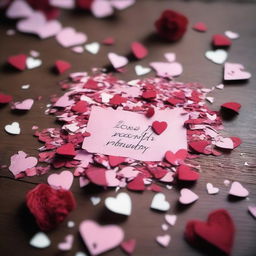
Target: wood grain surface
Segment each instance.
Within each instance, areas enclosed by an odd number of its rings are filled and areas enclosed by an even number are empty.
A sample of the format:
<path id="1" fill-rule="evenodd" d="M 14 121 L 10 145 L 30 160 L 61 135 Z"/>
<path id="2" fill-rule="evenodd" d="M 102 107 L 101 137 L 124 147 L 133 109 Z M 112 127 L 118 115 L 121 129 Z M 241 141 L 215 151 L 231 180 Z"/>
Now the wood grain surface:
<path id="1" fill-rule="evenodd" d="M 78 208 L 70 214 L 67 220 L 75 220 L 76 226 L 71 229 L 67 228 L 67 221 L 48 234 L 53 244 L 47 249 L 41 250 L 29 247 L 29 240 L 38 230 L 33 218 L 28 214 L 24 204 L 26 192 L 39 183 L 46 183 L 47 175 L 15 180 L 7 168 L 0 169 L 0 255 L 20 256 L 73 255 L 78 251 L 87 252 L 78 233 L 78 225 L 82 220 L 93 219 L 103 223 L 113 223 L 121 225 L 125 231 L 125 238 L 137 238 L 137 246 L 134 255 L 161 255 L 190 256 L 202 255 L 203 254 L 187 244 L 183 236 L 185 226 L 188 220 L 195 219 L 206 220 L 208 213 L 215 209 L 224 208 L 228 210 L 234 219 L 236 230 L 235 242 L 232 255 L 237 256 L 256 256 L 256 220 L 247 212 L 248 204 L 256 204 L 256 106 L 256 79 L 255 72 L 256 39 L 255 20 L 256 6 L 252 3 L 217 2 L 138 0 L 135 5 L 123 11 L 118 11 L 114 17 L 103 19 L 97 19 L 88 14 L 70 11 L 63 11 L 60 20 L 64 26 L 72 26 L 88 35 L 89 42 L 96 41 L 100 42 L 107 36 L 116 37 L 116 44 L 112 46 L 102 46 L 99 53 L 95 55 L 86 52 L 80 55 L 62 47 L 53 39 L 41 40 L 33 36 L 18 33 L 13 36 L 7 36 L 5 31 L 14 27 L 15 22 L 5 20 L 1 15 L 0 26 L 0 91 L 14 96 L 15 101 L 42 96 L 42 100 L 36 101 L 31 110 L 24 114 L 13 113 L 8 105 L 0 108 L 0 163 L 9 166 L 11 156 L 20 149 L 31 155 L 37 155 L 37 148 L 42 146 L 33 135 L 32 126 L 36 125 L 41 128 L 58 127 L 54 117 L 43 114 L 51 94 L 63 94 L 57 82 L 66 78 L 67 74 L 57 75 L 52 72 L 52 66 L 57 59 L 68 60 L 72 65 L 71 71 L 89 71 L 94 67 L 108 67 L 107 53 L 111 51 L 124 55 L 129 55 L 131 41 L 141 41 L 148 47 L 150 54 L 144 60 L 130 62 L 126 73 L 116 75 L 125 80 L 137 78 L 133 68 L 137 63 L 146 66 L 152 61 L 164 61 L 163 53 L 175 51 L 178 61 L 184 65 L 184 72 L 177 80 L 186 82 L 197 81 L 209 88 L 222 82 L 223 74 L 223 66 L 214 64 L 204 57 L 205 50 L 211 49 L 211 36 L 216 33 L 222 33 L 226 30 L 232 30 L 240 34 L 241 38 L 234 41 L 229 50 L 229 61 L 243 64 L 253 74 L 249 82 L 225 84 L 225 90 L 215 90 L 212 94 L 216 101 L 210 106 L 217 111 L 220 105 L 228 101 L 237 101 L 243 105 L 239 115 L 231 120 L 224 121 L 225 130 L 228 134 L 240 137 L 244 143 L 229 154 L 225 154 L 219 157 L 203 156 L 196 160 L 201 166 L 202 171 L 201 178 L 192 189 L 200 196 L 200 200 L 189 207 L 181 208 L 177 206 L 178 188 L 163 191 L 171 205 L 170 213 L 178 215 L 177 223 L 167 231 L 172 237 L 170 246 L 166 249 L 159 246 L 155 241 L 155 237 L 164 233 L 161 229 L 161 225 L 164 221 L 164 215 L 152 211 L 148 209 L 154 193 L 147 191 L 141 194 L 129 192 L 133 202 L 133 213 L 128 219 L 121 219 L 106 212 L 103 201 L 108 196 L 115 194 L 114 190 L 105 190 L 92 188 L 80 189 L 77 178 L 72 186 L 72 190 L 77 200 Z M 155 36 L 153 23 L 166 7 L 182 12 L 188 17 L 190 22 L 188 30 L 183 39 L 176 43 L 167 43 Z M 5 66 L 8 56 L 20 53 L 29 53 L 30 49 L 39 51 L 43 64 L 40 68 L 15 73 Z M 229 188 L 222 183 L 225 179 L 239 181 L 251 192 L 248 200 L 230 201 L 227 196 Z M 70 252 L 62 253 L 57 249 L 57 245 L 69 232 L 75 235 L 74 246 Z M 3 126 L 17 120 L 21 127 L 21 135 L 12 136 L 5 133 Z M 209 29 L 206 33 L 192 31 L 192 25 L 199 21 L 205 22 Z M 208 181 L 220 188 L 219 195 L 207 195 L 205 187 Z M 93 195 L 101 196 L 102 202 L 94 207 L 89 199 Z M 111 256 L 124 255 L 122 250 L 118 248 L 102 255 Z M 24 84 L 32 85 L 27 91 L 20 88 Z M 153 76 L 152 72 L 146 76 Z M 245 166 L 246 161 L 249 165 Z"/>

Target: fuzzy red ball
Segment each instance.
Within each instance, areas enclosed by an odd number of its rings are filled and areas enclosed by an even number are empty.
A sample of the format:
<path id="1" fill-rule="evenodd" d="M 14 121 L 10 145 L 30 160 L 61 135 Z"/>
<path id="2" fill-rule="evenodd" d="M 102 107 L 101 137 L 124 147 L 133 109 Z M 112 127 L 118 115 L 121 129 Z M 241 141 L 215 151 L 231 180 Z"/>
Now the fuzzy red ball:
<path id="1" fill-rule="evenodd" d="M 76 201 L 71 191 L 60 189 L 57 190 L 46 184 L 39 184 L 33 189 L 28 192 L 26 196 L 26 202 L 27 206 L 32 214 L 33 214 L 40 229 L 44 231 L 48 231 L 53 229 L 66 218 L 66 217 L 76 206 Z"/>
<path id="2" fill-rule="evenodd" d="M 165 10 L 161 15 L 159 19 L 155 21 L 155 26 L 159 35 L 169 41 L 176 41 L 180 39 L 184 34 L 186 31 L 188 23 L 188 21 L 187 17 L 182 14 L 179 13 L 172 10 Z"/>

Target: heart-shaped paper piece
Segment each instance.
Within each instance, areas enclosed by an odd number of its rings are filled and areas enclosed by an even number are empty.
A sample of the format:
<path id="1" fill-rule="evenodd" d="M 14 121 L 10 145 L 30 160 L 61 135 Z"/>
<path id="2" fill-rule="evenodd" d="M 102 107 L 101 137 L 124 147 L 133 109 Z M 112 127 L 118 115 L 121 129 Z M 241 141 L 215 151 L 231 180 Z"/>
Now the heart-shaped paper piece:
<path id="1" fill-rule="evenodd" d="M 151 206 L 149 206 L 153 209 L 160 211 L 168 211 L 170 208 L 170 204 L 167 200 L 166 202 L 165 195 L 162 193 L 157 193 L 153 198 L 152 203 L 151 201 Z"/>
<path id="2" fill-rule="evenodd" d="M 207 182 L 206 187 L 208 194 L 212 195 L 215 194 L 219 193 L 219 188 L 215 187 L 210 183 L 208 183 Z"/>
<path id="3" fill-rule="evenodd" d="M 72 172 L 66 170 L 64 171 L 63 171 L 59 174 L 51 174 L 48 178 L 47 180 L 48 184 L 54 188 L 59 189 L 64 189 L 69 190 L 72 185 L 74 177 Z"/>
<path id="4" fill-rule="evenodd" d="M 111 53 L 108 54 L 108 58 L 111 63 L 115 69 L 119 69 L 119 68 L 123 67 L 128 64 L 128 59 L 126 57 L 119 55 L 116 54 L 111 52 Z"/>
<path id="5" fill-rule="evenodd" d="M 191 141 L 189 144 L 190 147 L 195 151 L 199 153 L 207 154 L 206 153 L 205 149 L 209 144 L 210 143 L 206 140 L 200 140 L 196 141 Z"/>
<path id="6" fill-rule="evenodd" d="M 173 226 L 174 226 L 177 220 L 177 216 L 175 215 L 166 214 L 165 217 L 166 222 L 170 225 Z"/>
<path id="7" fill-rule="evenodd" d="M 179 199 L 179 202 L 183 204 L 190 204 L 194 202 L 199 199 L 198 195 L 197 195 L 192 191 L 188 189 L 184 188 L 182 189 L 181 189 L 180 193 L 181 195 Z"/>
<path id="8" fill-rule="evenodd" d="M 220 148 L 227 149 L 232 149 L 234 148 L 234 144 L 232 139 L 231 138 L 227 138 L 221 137 L 216 141 L 215 147 L 216 146 Z"/>
<path id="9" fill-rule="evenodd" d="M 71 234 L 67 235 L 66 235 L 64 240 L 65 241 L 58 244 L 58 249 L 62 251 L 68 251 L 72 249 L 72 247 L 74 240 L 74 235 Z"/>
<path id="10" fill-rule="evenodd" d="M 44 249 L 45 248 L 49 247 L 51 244 L 51 242 L 49 238 L 46 234 L 42 232 L 39 232 L 35 234 L 31 239 L 29 243 L 32 246 L 36 248 Z"/>
<path id="11" fill-rule="evenodd" d="M 26 65 L 27 55 L 23 54 L 18 54 L 20 55 L 10 56 L 8 59 L 8 64 L 10 65 L 18 70 L 22 71 L 26 69 Z"/>
<path id="12" fill-rule="evenodd" d="M 236 102 L 228 102 L 221 105 L 222 108 L 234 111 L 235 113 L 239 113 L 241 106 L 241 104 Z"/>
<path id="13" fill-rule="evenodd" d="M 243 70 L 245 69 L 243 65 L 238 63 L 232 63 L 226 62 L 224 66 L 224 79 L 225 81 L 240 80 L 246 80 L 251 78 L 251 73 L 248 72 Z"/>
<path id="14" fill-rule="evenodd" d="M 13 99 L 14 98 L 10 95 L 5 94 L 1 93 L 0 94 L 0 104 L 6 104 L 12 101 Z"/>
<path id="15" fill-rule="evenodd" d="M 101 199 L 102 198 L 93 196 L 89 198 L 91 199 L 90 200 L 94 206 L 98 205 L 101 201 Z"/>
<path id="16" fill-rule="evenodd" d="M 116 197 L 109 197 L 105 199 L 105 204 L 106 208 L 115 213 L 124 215 L 128 216 L 131 215 L 132 206 L 132 202 L 130 197 L 127 193 L 123 192 L 121 193 L 119 193 Z"/>
<path id="17" fill-rule="evenodd" d="M 165 131 L 168 125 L 167 122 L 163 121 L 159 122 L 160 121 L 154 121 L 152 124 L 152 128 L 154 132 L 158 135 L 159 135 Z"/>
<path id="18" fill-rule="evenodd" d="M 153 107 L 149 107 L 145 115 L 146 115 L 147 119 L 148 118 L 152 117 L 155 113 L 155 111 Z"/>
<path id="19" fill-rule="evenodd" d="M 194 181 L 198 180 L 200 176 L 198 172 L 194 171 L 190 168 L 191 167 L 183 164 L 179 166 L 177 170 L 177 176 L 179 180 L 184 181 Z"/>
<path id="20" fill-rule="evenodd" d="M 102 168 L 95 167 L 93 166 L 89 166 L 87 170 L 86 168 L 86 175 L 89 180 L 93 183 L 100 186 L 108 186 L 106 178 L 106 169 Z"/>
<path id="21" fill-rule="evenodd" d="M 135 71 L 138 76 L 141 76 L 149 73 L 151 70 L 150 68 L 141 66 L 142 65 L 136 65 L 135 67 Z"/>
<path id="22" fill-rule="evenodd" d="M 102 253 L 110 250 L 116 247 L 122 242 L 124 237 L 124 233 L 123 231 L 119 226 L 115 225 L 111 225 L 101 226 L 99 225 L 95 222 L 91 220 L 86 220 L 82 222 L 81 223 L 79 227 L 79 231 L 83 240 L 91 255 L 98 255 Z"/>
<path id="23" fill-rule="evenodd" d="M 228 38 L 233 39 L 238 39 L 240 37 L 238 33 L 231 31 L 227 30 L 229 31 L 225 31 L 225 34 Z"/>
<path id="24" fill-rule="evenodd" d="M 214 36 L 213 34 L 212 42 L 215 47 L 228 47 L 232 45 L 232 43 L 229 38 L 224 35 L 219 34 L 215 34 Z"/>
<path id="25" fill-rule="evenodd" d="M 126 158 L 124 157 L 114 156 L 110 156 L 108 157 L 109 159 L 109 163 L 111 167 L 115 167 L 124 162 L 125 162 Z"/>
<path id="26" fill-rule="evenodd" d="M 127 0 L 123 1 L 115 0 L 110 0 L 112 6 L 115 8 L 119 10 L 123 10 L 129 7 L 135 3 L 135 0 Z"/>
<path id="27" fill-rule="evenodd" d="M 129 190 L 136 191 L 143 191 L 145 190 L 145 186 L 143 178 L 141 176 L 137 176 L 137 177 L 132 180 L 132 181 L 128 183 L 127 187 Z"/>
<path id="28" fill-rule="evenodd" d="M 102 42 L 102 44 L 107 45 L 113 45 L 115 43 L 115 39 L 112 37 L 109 37 L 105 38 Z"/>
<path id="29" fill-rule="evenodd" d="M 171 164 L 174 165 L 178 165 L 182 163 L 183 163 L 183 162 L 187 157 L 188 153 L 186 149 L 182 149 L 178 150 L 175 154 L 171 151 L 167 151 L 165 154 L 165 160 Z"/>
<path id="30" fill-rule="evenodd" d="M 100 44 L 97 42 L 92 42 L 94 43 L 87 44 L 85 45 L 85 49 L 92 54 L 97 54 L 99 52 L 100 48 Z"/>
<path id="31" fill-rule="evenodd" d="M 21 130 L 20 129 L 19 123 L 18 122 L 14 122 L 11 124 L 9 124 L 5 126 L 5 131 L 10 134 L 15 135 L 16 135 L 20 134 Z"/>
<path id="32" fill-rule="evenodd" d="M 155 90 L 150 90 L 152 89 L 148 90 L 147 90 L 142 93 L 142 98 L 146 100 L 151 99 L 152 99 L 156 98 L 157 94 Z"/>
<path id="33" fill-rule="evenodd" d="M 12 108 L 18 110 L 30 110 L 32 108 L 34 101 L 33 99 L 27 99 L 21 102 L 15 102 Z"/>
<path id="34" fill-rule="evenodd" d="M 256 206 L 254 205 L 249 205 L 248 208 L 248 210 L 253 217 L 256 218 Z"/>
<path id="35" fill-rule="evenodd" d="M 127 254 L 132 254 L 134 252 L 136 245 L 136 240 L 134 239 L 130 239 L 126 241 L 123 241 L 120 246 Z"/>
<path id="36" fill-rule="evenodd" d="M 131 45 L 132 52 L 137 59 L 141 59 L 145 58 L 148 54 L 148 50 L 145 47 L 145 46 L 138 42 L 133 42 Z"/>
<path id="37" fill-rule="evenodd" d="M 33 10 L 27 2 L 22 0 L 16 0 L 11 3 L 6 12 L 6 16 L 11 19 L 24 18 L 29 17 L 33 12 Z"/>
<path id="38" fill-rule="evenodd" d="M 42 65 L 42 60 L 33 58 L 34 57 L 28 57 L 26 60 L 26 65 L 28 69 L 33 69 L 38 67 Z"/>
<path id="39" fill-rule="evenodd" d="M 50 0 L 49 3 L 50 1 L 50 5 L 58 8 L 69 9 L 74 9 L 75 7 L 75 1 L 73 0 Z"/>
<path id="40" fill-rule="evenodd" d="M 193 29 L 200 32 L 206 32 L 207 31 L 207 27 L 205 23 L 201 22 L 196 22 L 198 23 L 194 24 Z"/>
<path id="41" fill-rule="evenodd" d="M 170 62 L 174 62 L 176 59 L 176 54 L 175 53 L 169 52 L 170 53 L 165 53 L 164 55 L 167 61 Z"/>
<path id="42" fill-rule="evenodd" d="M 168 246 L 171 240 L 171 236 L 168 234 L 164 234 L 166 235 L 158 236 L 157 235 L 156 240 L 161 246 L 166 247 Z"/>
<path id="43" fill-rule="evenodd" d="M 45 21 L 45 23 L 43 25 L 39 27 L 37 31 L 37 35 L 42 39 L 45 39 L 56 35 L 61 31 L 62 27 L 61 23 L 57 20 L 53 20 L 49 21 Z"/>
<path id="44" fill-rule="evenodd" d="M 241 185 L 241 183 L 234 181 L 236 182 L 232 182 L 229 192 L 229 196 L 230 195 L 243 198 L 247 197 L 249 195 L 249 191 Z"/>
<path id="45" fill-rule="evenodd" d="M 227 51 L 220 49 L 213 51 L 206 51 L 205 56 L 205 57 L 213 62 L 213 63 L 218 64 L 223 64 L 226 60 L 228 56 L 228 55 Z"/>
<path id="46" fill-rule="evenodd" d="M 71 68 L 71 64 L 69 62 L 61 60 L 57 60 L 55 63 L 55 67 L 57 70 L 59 74 L 61 74 L 70 69 Z"/>
<path id="47" fill-rule="evenodd" d="M 72 143 L 68 143 L 63 145 L 58 148 L 57 147 L 56 153 L 60 155 L 69 156 L 73 157 L 74 156 L 76 155 L 75 149 L 73 144 Z"/>
<path id="48" fill-rule="evenodd" d="M 114 12 L 113 8 L 110 2 L 106 0 L 94 0 L 92 3 L 91 7 L 91 11 L 95 17 L 99 18 L 103 18 L 106 17 L 111 16 Z"/>
<path id="49" fill-rule="evenodd" d="M 182 74 L 183 70 L 183 68 L 181 64 L 177 62 L 167 63 L 169 62 L 151 62 L 150 65 L 157 73 L 158 76 L 163 77 L 167 77 L 169 78 L 178 76 Z"/>

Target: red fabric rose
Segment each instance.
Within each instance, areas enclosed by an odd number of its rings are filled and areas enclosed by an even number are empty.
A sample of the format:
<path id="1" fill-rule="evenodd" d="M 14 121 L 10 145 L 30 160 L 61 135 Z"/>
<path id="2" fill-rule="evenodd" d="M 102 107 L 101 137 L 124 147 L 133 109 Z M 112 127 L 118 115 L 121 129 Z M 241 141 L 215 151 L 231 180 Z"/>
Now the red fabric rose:
<path id="1" fill-rule="evenodd" d="M 50 5 L 49 0 L 26 0 L 30 5 L 33 9 L 38 10 L 43 12 L 48 19 L 52 19 L 56 18 L 59 14 L 59 9 L 54 7 Z"/>
<path id="2" fill-rule="evenodd" d="M 188 20 L 185 16 L 177 12 L 170 10 L 165 10 L 160 17 L 155 23 L 155 26 L 159 35 L 164 38 L 170 41 L 174 41 L 178 40 L 182 37 L 185 32 L 187 28 Z"/>
<path id="3" fill-rule="evenodd" d="M 36 219 L 36 221 L 41 230 L 48 231 L 54 229 L 58 224 L 62 222 L 69 213 L 76 207 L 76 202 L 71 191 L 60 189 L 56 190 L 46 184 L 39 184 L 33 189 L 28 192 L 26 196 L 26 202 L 27 206 Z"/>
<path id="4" fill-rule="evenodd" d="M 76 4 L 78 8 L 86 10 L 90 10 L 92 4 L 94 0 L 76 0 Z"/>

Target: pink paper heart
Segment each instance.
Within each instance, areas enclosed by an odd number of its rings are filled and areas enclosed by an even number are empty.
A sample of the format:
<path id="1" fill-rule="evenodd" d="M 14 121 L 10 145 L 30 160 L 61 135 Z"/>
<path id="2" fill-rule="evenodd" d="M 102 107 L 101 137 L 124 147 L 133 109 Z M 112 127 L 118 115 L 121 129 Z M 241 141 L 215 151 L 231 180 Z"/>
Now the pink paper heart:
<path id="1" fill-rule="evenodd" d="M 126 57 L 118 55 L 114 53 L 109 53 L 108 56 L 109 59 L 114 68 L 117 69 L 125 66 L 126 64 L 127 66 L 128 60 Z"/>
<path id="2" fill-rule="evenodd" d="M 225 138 L 221 137 L 219 138 L 218 139 L 218 140 L 215 145 L 220 148 L 227 149 L 232 149 L 234 148 L 234 144 L 231 138 Z"/>
<path id="3" fill-rule="evenodd" d="M 59 174 L 51 174 L 48 178 L 47 180 L 48 184 L 55 188 L 60 188 L 64 189 L 69 190 L 72 185 L 74 176 L 73 176 L 72 172 L 65 170 L 67 171 L 63 171 Z"/>
<path id="4" fill-rule="evenodd" d="M 100 226 L 95 222 L 91 220 L 86 220 L 81 223 L 79 227 L 79 231 L 81 235 L 83 240 L 87 247 L 91 255 L 98 255 L 116 247 L 122 242 L 124 237 L 124 233 L 123 231 L 119 226 L 113 225 Z"/>
<path id="5" fill-rule="evenodd" d="M 34 100 L 32 99 L 27 99 L 21 102 L 18 102 L 14 103 L 13 109 L 22 110 L 30 110 L 34 102 Z"/>
<path id="6" fill-rule="evenodd" d="M 247 197 L 249 195 L 249 191 L 242 186 L 241 183 L 237 182 L 233 182 L 231 185 L 231 187 L 229 191 L 229 195 L 235 196 L 238 197 Z"/>
<path id="7" fill-rule="evenodd" d="M 245 80 L 251 78 L 251 73 L 244 71 L 244 66 L 238 63 L 230 63 L 226 62 L 224 68 L 224 80 Z"/>
<path id="8" fill-rule="evenodd" d="M 56 107 L 66 107 L 71 105 L 74 104 L 74 101 L 69 99 L 70 98 L 66 95 L 62 95 L 64 96 L 60 97 L 54 105 Z"/>
<path id="9" fill-rule="evenodd" d="M 70 234 L 66 236 L 65 237 L 64 242 L 59 243 L 58 245 L 58 249 L 62 251 L 67 251 L 71 250 L 74 240 L 74 235 Z"/>
<path id="10" fill-rule="evenodd" d="M 189 204 L 195 202 L 199 198 L 195 193 L 188 189 L 185 188 L 181 190 L 180 193 L 181 195 L 179 199 L 179 202 L 183 204 Z"/>
<path id="11" fill-rule="evenodd" d="M 50 0 L 49 3 L 50 1 L 50 5 L 58 8 L 69 9 L 71 9 L 75 8 L 75 0 Z"/>
<path id="12" fill-rule="evenodd" d="M 256 206 L 254 205 L 249 205 L 248 208 L 248 210 L 253 217 L 256 218 Z"/>
<path id="13" fill-rule="evenodd" d="M 161 246 L 166 247 L 169 245 L 171 238 L 171 236 L 167 234 L 162 236 L 158 236 L 157 235 L 156 240 Z"/>
<path id="14" fill-rule="evenodd" d="M 57 20 L 52 20 L 47 22 L 42 26 L 38 29 L 37 34 L 41 39 L 45 39 L 56 35 L 60 31 L 62 27 L 60 22 Z"/>
<path id="15" fill-rule="evenodd" d="M 115 8 L 119 10 L 123 10 L 129 7 L 135 3 L 135 0 L 121 0 L 123 1 L 117 0 L 111 0 L 111 5 Z"/>
<path id="16" fill-rule="evenodd" d="M 181 64 L 177 62 L 168 63 L 166 62 L 151 62 L 150 65 L 157 73 L 158 76 L 163 77 L 173 77 L 181 75 L 183 71 L 183 68 Z"/>
<path id="17" fill-rule="evenodd" d="M 13 2 L 12 3 L 8 8 L 6 14 L 7 17 L 12 19 L 21 18 L 26 18 L 30 16 L 34 12 L 33 10 L 26 1 L 21 0 L 17 0 Z"/>
<path id="18" fill-rule="evenodd" d="M 114 11 L 112 6 L 110 2 L 106 0 L 94 0 L 91 6 L 91 11 L 95 17 L 100 18 L 102 18 L 107 17 L 112 15 Z"/>
<path id="19" fill-rule="evenodd" d="M 37 158 L 33 157 L 27 157 L 27 155 L 26 153 L 22 151 L 18 151 L 18 154 L 11 156 L 11 163 L 9 167 L 9 170 L 14 174 L 12 175 L 17 175 L 22 172 L 29 168 L 35 167 L 38 161 Z"/>
<path id="20" fill-rule="evenodd" d="M 85 43 L 87 41 L 87 37 L 84 33 L 76 32 L 74 28 L 70 27 L 65 27 L 67 28 L 63 28 L 57 35 L 56 38 L 59 43 L 60 44 L 64 47 L 69 47 Z"/>

